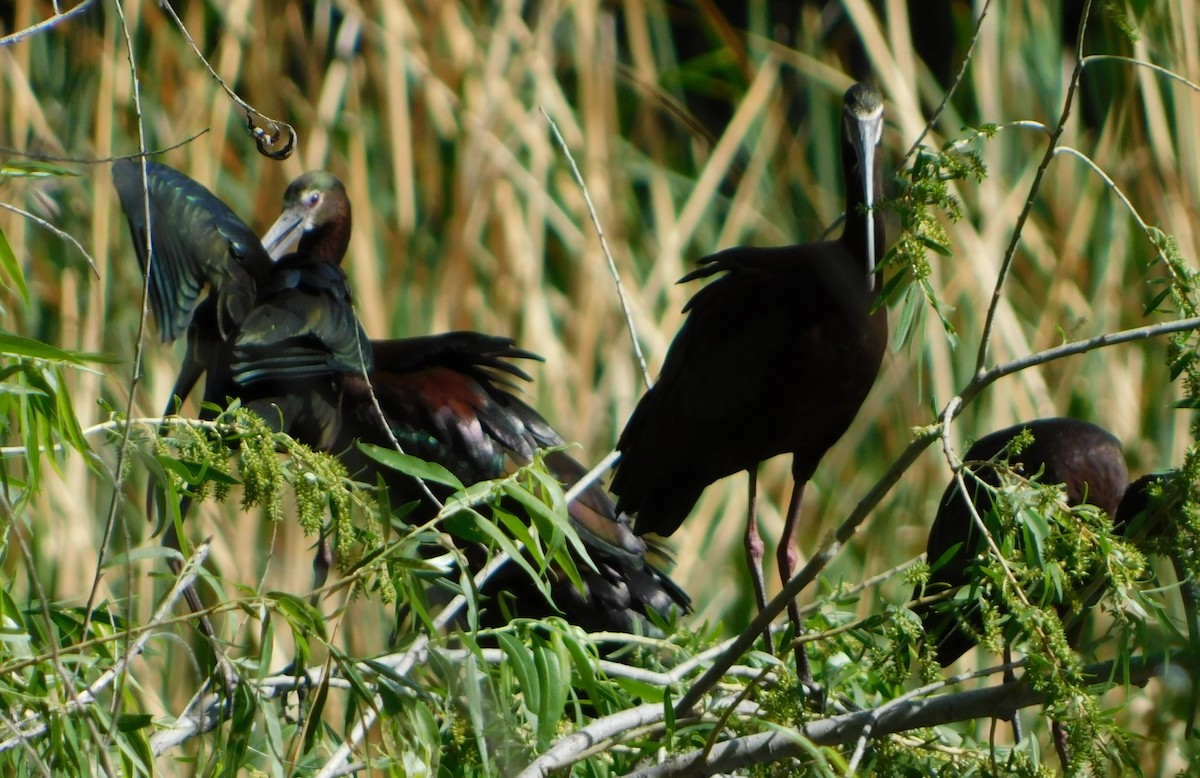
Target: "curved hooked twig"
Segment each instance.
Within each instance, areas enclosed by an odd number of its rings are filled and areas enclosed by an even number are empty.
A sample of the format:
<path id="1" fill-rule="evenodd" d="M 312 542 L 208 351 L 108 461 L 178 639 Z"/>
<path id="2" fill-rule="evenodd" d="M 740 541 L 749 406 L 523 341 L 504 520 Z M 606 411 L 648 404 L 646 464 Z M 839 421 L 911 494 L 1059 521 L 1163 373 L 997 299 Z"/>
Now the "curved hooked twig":
<path id="1" fill-rule="evenodd" d="M 259 153 L 273 160 L 282 160 L 291 156 L 295 149 L 298 139 L 297 132 L 291 124 L 275 120 L 252 108 L 226 87 L 226 91 L 246 112 L 248 133 L 254 138 Z M 285 129 L 288 137 L 283 146 L 279 145 Z M 265 128 L 255 121 L 255 116 L 265 120 Z"/>
<path id="2" fill-rule="evenodd" d="M 217 82 L 228 97 L 246 113 L 248 132 L 255 142 L 259 153 L 273 160 L 282 160 L 291 156 L 297 145 L 298 135 L 294 127 L 289 123 L 274 119 L 258 111 L 237 95 L 215 71 L 196 45 L 183 23 L 167 0 L 162 0 L 161 6 L 175 23 L 197 57 L 203 64 L 212 78 Z M 287 141 L 280 146 L 280 142 L 286 130 Z M 264 121 L 258 122 L 256 116 Z"/>

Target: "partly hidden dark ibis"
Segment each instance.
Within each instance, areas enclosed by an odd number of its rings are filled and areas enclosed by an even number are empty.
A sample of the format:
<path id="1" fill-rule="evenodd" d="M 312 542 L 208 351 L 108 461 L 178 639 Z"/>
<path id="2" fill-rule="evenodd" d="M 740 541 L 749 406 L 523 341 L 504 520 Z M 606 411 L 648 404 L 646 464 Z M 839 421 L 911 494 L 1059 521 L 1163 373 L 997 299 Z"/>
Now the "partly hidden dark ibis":
<path id="1" fill-rule="evenodd" d="M 537 447 L 562 444 L 562 440 L 539 415 L 507 391 L 509 378 L 527 378 L 509 359 L 531 357 L 507 340 L 468 332 L 396 341 L 368 341 L 353 311 L 349 286 L 339 264 L 350 240 L 350 206 L 341 183 L 328 172 L 310 171 L 290 185 L 285 195 L 283 212 L 261 242 L 227 207 L 198 183 L 167 167 L 149 163 L 152 222 L 148 230 L 143 214 L 140 163 L 118 163 L 113 175 L 145 269 L 147 235 L 154 244 L 154 263 L 150 271 L 151 302 L 165 340 L 188 330 L 188 354 L 174 393 L 183 399 L 206 371 L 204 399 L 222 406 L 232 396 L 303 443 L 341 456 L 352 472 L 373 482 L 376 472 L 385 478 L 393 506 L 423 499 L 415 480 L 370 461 L 354 444 L 357 439 L 391 448 L 393 436 L 406 452 L 442 464 L 466 484 L 506 475 L 508 463 L 527 464 Z M 554 603 L 567 619 L 589 628 L 629 630 L 652 610 L 664 617 L 687 606 L 687 596 L 646 561 L 646 544 L 617 519 L 608 495 L 593 487 L 571 507 L 571 516 L 600 572 L 578 562 L 588 590 L 580 594 L 565 578 L 552 587 Z M 535 617 L 556 609 L 518 590 L 511 599 L 511 614 Z M 565 454 L 555 452 L 547 461 L 563 481 L 577 481 L 584 469 Z M 518 570 L 492 578 L 495 589 L 525 586 Z M 367 383 L 374 385 L 384 417 L 376 409 Z M 487 614 L 498 623 L 499 605 Z M 298 240 L 295 251 L 285 254 L 286 246 Z M 412 518 L 431 518 L 428 509 Z"/>
<path id="2" fill-rule="evenodd" d="M 974 477 L 964 472 L 964 482 L 971 495 L 970 504 L 956 480 L 947 487 L 930 532 L 926 556 L 931 569 L 929 581 L 922 591 L 927 596 L 969 587 L 967 600 L 952 599 L 920 611 L 920 618 L 940 664 L 945 668 L 979 642 L 984 626 L 979 601 L 980 597 L 1003 609 L 986 577 L 979 573 L 990 552 L 971 512 L 971 503 L 994 538 L 1002 537 L 1000 509 L 996 511 L 990 488 L 1000 484 L 999 466 L 1009 468 L 1044 485 L 1062 485 L 1068 506 L 1093 505 L 1113 520 L 1126 489 L 1128 474 L 1120 441 L 1097 425 L 1070 418 L 1047 418 L 1005 428 L 979 439 L 963 457 L 964 464 L 972 466 Z M 1062 576 L 1082 598 L 1079 608 L 1089 608 L 1098 597 L 1098 592 L 1084 594 L 1104 580 L 1099 565 L 1083 565 L 1089 569 L 1062 570 Z M 1067 731 L 1061 722 L 1053 721 L 1052 738 L 1065 773 L 1069 771 L 1070 758 Z M 1039 604 L 1053 605 L 1062 617 L 1069 609 L 1069 604 L 1058 596 L 1057 587 L 1043 587 Z M 1020 450 L 1011 449 L 1012 442 L 1024 429 L 1033 435 L 1033 442 Z M 1019 718 L 1011 715 L 1015 740 L 1020 740 Z M 1074 644 L 1078 636 L 1076 629 L 1070 629 L 1066 638 Z M 1050 536 L 1042 542 L 1051 543 L 1056 530 L 1048 524 Z M 1003 679 L 1010 683 L 1016 676 L 1008 669 Z M 1023 549 L 1022 534 L 1016 533 L 1017 549 Z M 1006 664 L 1010 653 L 1007 641 L 1004 648 Z M 1073 514 L 1073 518 L 1086 522 L 1084 515 Z M 921 596 L 922 586 L 918 586 L 913 598 Z M 1114 520 L 1114 531 L 1119 531 L 1119 524 Z"/>
<path id="3" fill-rule="evenodd" d="M 841 150 L 846 200 L 845 225 L 837 240 L 771 248 L 731 248 L 700 260 L 702 267 L 685 276 L 681 282 L 717 276 L 686 305 L 687 318 L 669 348 L 658 382 L 641 399 L 618 440 L 621 458 L 612 481 L 618 511 L 635 514 L 635 532 L 669 535 L 681 525 L 708 484 L 744 469 L 750 474 L 751 500 L 745 540 L 761 608 L 765 598 L 761 578 L 761 548 L 752 501 L 758 463 L 779 454 L 792 453 L 794 487 L 777 553 L 781 577 L 787 581 L 796 566 L 801 497 L 822 456 L 845 433 L 875 381 L 887 340 L 886 311 L 872 309 L 881 284 L 877 268 L 885 243 L 883 216 L 876 206 L 882 196 L 879 152 L 883 123 L 882 97 L 874 87 L 859 82 L 845 93 L 841 129 Z M 798 629 L 798 612 L 793 602 L 789 613 Z"/>
<path id="4" fill-rule="evenodd" d="M 164 414 L 176 413 L 202 375 L 206 376 L 201 417 L 212 417 L 208 402 L 223 408 L 234 397 L 282 430 L 319 449 L 335 427 L 340 376 L 348 371 L 369 371 L 371 348 L 354 312 L 348 283 L 340 264 L 350 237 L 350 206 L 341 182 L 329 173 L 316 171 L 304 174 L 286 189 L 283 212 L 263 243 L 225 204 L 199 183 L 168 166 L 146 161 L 144 187 L 141 161 L 123 160 L 114 163 L 113 177 L 143 271 L 147 272 L 150 304 L 164 341 L 172 341 L 186 331 L 188 348 Z M 166 522 L 163 545 L 179 549 L 174 523 Z M 194 611 L 202 609 L 198 596 L 190 588 L 186 596 Z M 285 254 L 284 248 L 297 237 L 296 251 Z M 179 511 L 185 516 L 190 500 L 182 500 Z M 318 576 L 323 575 L 324 557 L 318 557 Z M 211 633 L 211 626 L 202 619 L 201 628 Z"/>
<path id="5" fill-rule="evenodd" d="M 286 431 L 319 447 L 311 431 L 291 428 L 300 422 L 330 430 L 336 403 L 336 377 L 348 371 L 362 372 L 370 367 L 370 346 L 353 310 L 349 285 L 340 265 L 350 237 L 350 203 L 340 180 L 323 170 L 306 173 L 287 187 L 283 213 L 262 241 L 222 202 L 196 181 L 164 165 L 147 162 L 151 221 L 146 223 L 140 161 L 122 160 L 114 164 L 114 181 L 145 273 L 148 265 L 149 299 L 163 339 L 170 342 L 187 330 L 187 350 L 166 413 L 173 413 L 207 371 L 204 399 L 223 407 L 229 397 L 236 397 L 271 422 L 281 417 L 271 406 L 282 408 Z M 299 238 L 295 252 L 284 254 L 284 248 L 292 238 Z M 316 422 L 288 409 L 322 415 Z M 153 245 L 153 261 L 149 259 L 148 244 Z"/>
<path id="6" fill-rule="evenodd" d="M 1181 510 L 1183 495 L 1179 488 L 1179 474 L 1177 470 L 1143 475 L 1128 485 L 1121 499 L 1113 519 L 1114 531 L 1142 545 L 1141 541 L 1167 531 L 1174 516 Z"/>
<path id="7" fill-rule="evenodd" d="M 334 449 L 340 451 L 350 471 L 363 481 L 383 477 L 393 506 L 417 501 L 419 508 L 408 520 L 421 523 L 433 517 L 436 509 L 414 478 L 378 464 L 354 446 L 355 440 L 391 448 L 393 437 L 405 453 L 445 466 L 465 484 L 503 477 L 515 467 L 531 462 L 537 449 L 564 445 L 564 440 L 539 414 L 513 394 L 512 380 L 529 378 L 512 360 L 536 357 L 515 347 L 510 339 L 469 332 L 454 332 L 431 336 L 372 342 L 374 368 L 369 377 L 378 411 L 363 376 L 349 374 L 343 377 L 342 422 Z M 509 565 L 486 584 L 484 622 L 497 625 L 511 616 L 536 618 L 557 613 L 589 631 L 654 632 L 650 612 L 664 619 L 689 608 L 688 596 L 647 560 L 647 544 L 631 532 L 625 517 L 619 516 L 609 495 L 594 485 L 569 506 L 569 516 L 596 567 L 575 558 L 586 589 L 581 592 L 563 575 L 551 583 L 552 607 L 515 565 Z M 548 454 L 546 466 L 568 488 L 585 474 L 586 469 L 563 451 Z M 475 563 L 482 564 L 476 549 L 467 549 Z M 448 493 L 429 484 L 440 499 Z M 516 505 L 505 505 L 506 510 L 522 510 Z"/>
<path id="8" fill-rule="evenodd" d="M 1200 579 L 1196 576 L 1197 564 L 1194 543 L 1195 534 L 1186 527 L 1188 513 L 1184 503 L 1193 493 L 1194 486 L 1181 471 L 1173 470 L 1144 475 L 1130 484 L 1121 500 L 1114 518 L 1114 531 L 1120 533 L 1146 553 L 1165 553 L 1172 563 L 1181 596 L 1188 637 L 1187 650 L 1193 663 L 1200 654 Z M 1197 705 L 1200 700 L 1200 676 L 1195 672 L 1193 664 L 1191 674 L 1191 698 L 1185 731 L 1188 737 L 1193 736 Z"/>
<path id="9" fill-rule="evenodd" d="M 1070 418 L 1045 418 L 1017 425 L 984 436 L 971 446 L 962 459 L 973 471 L 963 475 L 975 509 L 995 536 L 999 536 L 991 491 L 979 482 L 995 488 L 1001 481 L 994 461 L 1005 459 L 1009 468 L 1044 485 L 1062 485 L 1068 506 L 1091 504 L 1114 518 L 1128 482 L 1128 473 L 1120 442 L 1111 434 L 1094 424 Z M 986 542 L 973 519 L 969 505 L 957 482 L 953 480 L 945 491 L 929 535 L 926 560 L 931 567 L 929 583 L 914 592 L 914 598 L 979 584 L 972 570 L 987 553 Z M 983 627 L 978 606 L 951 600 L 942 607 L 923 608 L 920 615 L 929 639 L 934 642 L 938 661 L 944 668 L 974 646 Z M 1033 442 L 1019 452 L 1007 450 L 1010 444 L 1025 429 L 1033 435 Z"/>

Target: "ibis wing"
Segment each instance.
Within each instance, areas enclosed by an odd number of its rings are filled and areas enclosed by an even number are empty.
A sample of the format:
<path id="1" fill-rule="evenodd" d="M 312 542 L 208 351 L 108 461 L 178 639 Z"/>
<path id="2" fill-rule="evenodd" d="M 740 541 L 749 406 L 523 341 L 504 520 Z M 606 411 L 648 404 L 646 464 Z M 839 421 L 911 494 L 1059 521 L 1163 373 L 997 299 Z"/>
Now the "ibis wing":
<path id="1" fill-rule="evenodd" d="M 493 336 L 471 331 L 456 331 L 433 335 L 391 340 L 377 340 L 372 342 L 377 364 L 386 366 L 387 371 L 396 373 L 415 370 L 425 367 L 441 367 L 453 369 L 508 386 L 513 385 L 504 375 L 530 381 L 530 376 L 514 363 L 513 359 L 527 359 L 541 361 L 541 356 L 516 347 L 513 338 Z"/>
<path id="2" fill-rule="evenodd" d="M 114 183 L 131 232 L 143 272 L 149 267 L 149 299 L 163 339 L 172 342 L 188 327 L 205 285 L 210 285 L 218 298 L 216 319 L 224 337 L 252 305 L 256 294 L 255 281 L 272 263 L 256 235 L 220 200 L 206 188 L 184 174 L 158 163 L 146 162 L 147 188 L 143 187 L 141 161 L 119 160 L 113 166 Z M 153 264 L 149 257 L 151 243 L 153 248 Z M 146 191 L 150 208 L 147 219 Z"/>
<path id="3" fill-rule="evenodd" d="M 322 261 L 277 267 L 263 284 L 256 305 L 245 315 L 230 344 L 230 368 L 234 383 L 245 386 L 266 380 L 285 380 L 343 373 L 359 374 L 373 365 L 371 345 L 354 311 L 346 277 L 339 267 Z"/>

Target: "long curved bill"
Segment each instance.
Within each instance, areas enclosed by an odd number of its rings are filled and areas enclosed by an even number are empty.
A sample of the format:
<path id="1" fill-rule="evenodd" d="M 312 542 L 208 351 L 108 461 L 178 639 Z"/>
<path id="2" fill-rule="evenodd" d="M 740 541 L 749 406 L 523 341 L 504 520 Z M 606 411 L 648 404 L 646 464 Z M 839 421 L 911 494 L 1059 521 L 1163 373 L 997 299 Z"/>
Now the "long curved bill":
<path id="1" fill-rule="evenodd" d="M 297 209 L 285 209 L 271 226 L 262 239 L 263 246 L 273 260 L 277 261 L 292 250 L 297 244 L 302 233 L 304 217 Z"/>
<path id="2" fill-rule="evenodd" d="M 850 141 L 853 146 L 862 180 L 865 205 L 869 215 L 875 206 L 876 163 L 883 127 L 883 108 L 881 96 L 874 87 L 862 83 L 853 85 L 846 95 L 845 121 L 850 124 Z M 866 270 L 868 289 L 873 288 L 876 257 L 876 239 L 873 218 L 868 218 Z"/>

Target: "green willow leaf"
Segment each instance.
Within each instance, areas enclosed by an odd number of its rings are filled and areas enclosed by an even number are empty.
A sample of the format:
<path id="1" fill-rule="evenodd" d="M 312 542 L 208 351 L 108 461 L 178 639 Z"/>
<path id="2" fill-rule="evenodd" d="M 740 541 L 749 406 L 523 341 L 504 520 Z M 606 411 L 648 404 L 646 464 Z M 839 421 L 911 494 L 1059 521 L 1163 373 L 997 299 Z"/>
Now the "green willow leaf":
<path id="1" fill-rule="evenodd" d="M 371 444 L 359 442 L 359 449 L 376 461 L 390 468 L 411 476 L 458 490 L 465 488 L 459 479 L 445 467 L 395 450 Z"/>
<path id="2" fill-rule="evenodd" d="M 42 342 L 6 331 L 0 329 L 0 354 L 82 366 L 88 363 L 119 364 L 121 360 L 109 355 L 64 350 Z"/>
<path id="3" fill-rule="evenodd" d="M 79 177 L 78 173 L 50 162 L 38 160 L 11 160 L 0 166 L 0 176 L 7 178 L 34 178 L 57 177 Z"/>
<path id="4" fill-rule="evenodd" d="M 4 233 L 0 229 L 0 267 L 12 281 L 21 299 L 22 305 L 29 306 L 29 294 L 23 271 Z"/>

